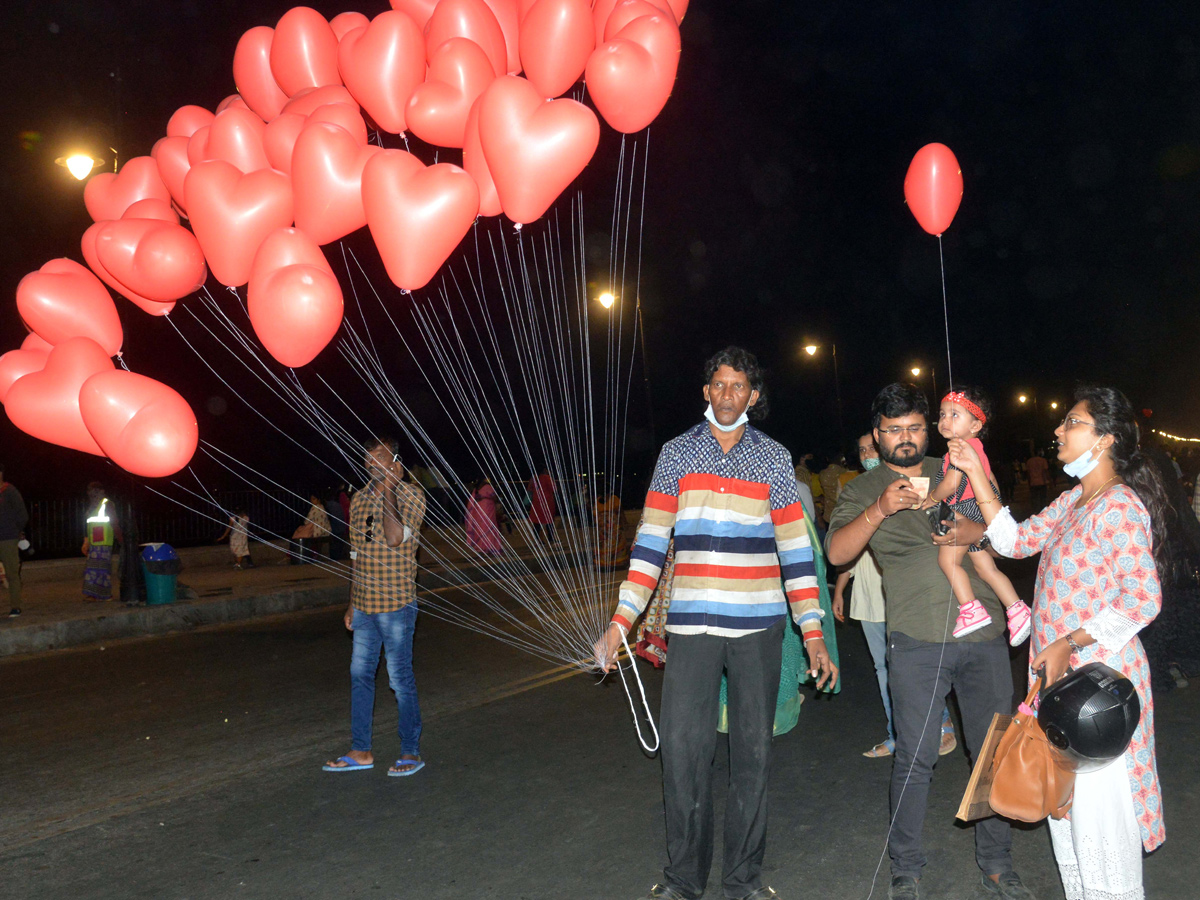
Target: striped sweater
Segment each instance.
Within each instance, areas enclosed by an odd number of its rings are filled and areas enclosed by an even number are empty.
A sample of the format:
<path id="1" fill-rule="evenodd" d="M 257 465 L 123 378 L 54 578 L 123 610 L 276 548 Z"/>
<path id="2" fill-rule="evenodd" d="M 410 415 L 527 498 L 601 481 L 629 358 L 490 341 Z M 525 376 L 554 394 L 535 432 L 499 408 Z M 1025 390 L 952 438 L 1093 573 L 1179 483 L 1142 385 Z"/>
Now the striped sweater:
<path id="1" fill-rule="evenodd" d="M 664 445 L 657 464 L 634 545 L 628 577 L 622 585 L 614 621 L 628 631 L 645 608 L 659 578 L 672 532 L 675 540 L 675 573 L 666 629 L 670 633 L 739 637 L 769 628 L 790 610 L 805 638 L 821 637 L 819 602 L 814 560 L 789 451 L 750 425 L 727 455 L 704 422 Z"/>

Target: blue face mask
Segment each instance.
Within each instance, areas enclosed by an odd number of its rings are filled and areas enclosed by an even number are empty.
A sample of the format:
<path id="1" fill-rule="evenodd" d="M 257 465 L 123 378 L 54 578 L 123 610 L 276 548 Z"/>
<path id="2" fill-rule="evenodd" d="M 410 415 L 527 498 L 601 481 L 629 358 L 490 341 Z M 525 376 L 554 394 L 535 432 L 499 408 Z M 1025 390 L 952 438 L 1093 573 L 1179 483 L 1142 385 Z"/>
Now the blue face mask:
<path id="1" fill-rule="evenodd" d="M 876 457 L 872 458 L 868 458 L 861 460 L 864 471 L 869 471 L 879 466 L 881 462 L 880 458 Z"/>
<path id="2" fill-rule="evenodd" d="M 705 412 L 705 417 L 714 427 L 723 432 L 731 432 L 736 430 L 748 422 L 748 417 L 745 410 L 732 425 L 727 426 L 720 424 L 716 418 L 710 402 Z"/>
<path id="3" fill-rule="evenodd" d="M 1099 438 L 1088 452 L 1080 455 L 1077 459 L 1063 466 L 1063 472 L 1071 477 L 1081 479 L 1094 470 L 1099 463 L 1103 451 L 1093 453 L 1100 440 Z"/>

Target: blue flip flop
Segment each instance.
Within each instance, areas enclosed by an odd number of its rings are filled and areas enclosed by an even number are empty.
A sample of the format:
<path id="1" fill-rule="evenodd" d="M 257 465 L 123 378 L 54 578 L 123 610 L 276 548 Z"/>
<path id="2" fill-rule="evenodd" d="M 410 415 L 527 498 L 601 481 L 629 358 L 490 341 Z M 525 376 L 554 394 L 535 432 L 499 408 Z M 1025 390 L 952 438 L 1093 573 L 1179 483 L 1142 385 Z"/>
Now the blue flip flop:
<path id="1" fill-rule="evenodd" d="M 414 774 L 422 769 L 425 765 L 425 761 L 419 759 L 415 760 L 409 759 L 397 759 L 393 767 L 410 765 L 414 767 L 406 771 L 393 771 L 389 769 L 388 774 L 391 777 L 406 777 Z"/>
<path id="2" fill-rule="evenodd" d="M 374 762 L 365 764 L 359 762 L 348 756 L 343 756 L 338 759 L 347 764 L 343 766 L 337 766 L 326 764 L 323 767 L 323 771 L 330 772 L 342 772 L 372 769 L 374 766 Z"/>

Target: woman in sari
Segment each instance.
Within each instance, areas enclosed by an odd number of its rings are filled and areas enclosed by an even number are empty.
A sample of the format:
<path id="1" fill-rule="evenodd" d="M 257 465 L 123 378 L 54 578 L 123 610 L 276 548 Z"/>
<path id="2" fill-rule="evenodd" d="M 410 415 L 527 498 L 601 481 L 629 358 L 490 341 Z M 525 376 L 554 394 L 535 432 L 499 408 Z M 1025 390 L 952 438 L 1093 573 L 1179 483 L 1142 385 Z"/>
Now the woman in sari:
<path id="1" fill-rule="evenodd" d="M 1159 571 L 1169 507 L 1158 473 L 1148 462 L 1139 445 L 1139 432 L 1129 401 L 1116 389 L 1090 386 L 1076 391 L 1075 404 L 1055 431 L 1064 472 L 1082 481 L 1039 513 L 1018 524 L 991 491 L 976 453 L 963 441 L 951 441 L 950 461 L 970 478 L 987 525 L 986 536 L 999 554 L 1017 559 L 1041 553 L 1036 581 L 1030 671 L 1045 670 L 1045 684 L 1052 685 L 1071 667 L 1098 661 L 1118 671 L 1135 685 L 1141 704 L 1141 719 L 1125 754 L 1098 771 L 1077 774 L 1070 818 L 1049 822 L 1052 844 L 1067 900 L 1143 900 L 1142 851 L 1154 851 L 1165 839 L 1161 790 L 1156 770 L 1153 702 L 1149 665 L 1138 632 L 1157 616 L 1162 604 Z M 980 526 L 958 519 L 956 530 L 934 542 L 981 540 Z"/>
<path id="2" fill-rule="evenodd" d="M 115 513 L 114 505 L 106 497 L 103 485 L 98 482 L 91 482 L 87 489 L 87 515 L 85 536 L 81 551 L 87 557 L 82 588 L 83 600 L 91 602 L 112 601 L 112 559 L 114 544 L 121 536 Z"/>
<path id="3" fill-rule="evenodd" d="M 502 554 L 503 546 L 499 529 L 499 507 L 497 494 L 486 475 L 478 483 L 468 499 L 465 523 L 467 540 L 470 547 L 482 554 L 497 555 Z"/>

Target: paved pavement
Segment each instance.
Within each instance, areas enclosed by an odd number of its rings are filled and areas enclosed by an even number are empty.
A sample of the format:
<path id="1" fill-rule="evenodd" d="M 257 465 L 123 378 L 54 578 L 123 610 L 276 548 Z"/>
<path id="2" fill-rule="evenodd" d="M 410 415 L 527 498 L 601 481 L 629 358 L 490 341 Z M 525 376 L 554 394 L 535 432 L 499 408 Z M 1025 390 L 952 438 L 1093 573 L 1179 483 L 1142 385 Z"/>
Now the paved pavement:
<path id="1" fill-rule="evenodd" d="M 639 750 L 621 685 L 560 669 L 489 638 L 423 615 L 414 652 L 424 711 L 426 769 L 411 778 L 388 778 L 385 766 L 396 756 L 395 709 L 384 676 L 379 683 L 375 743 L 380 765 L 370 772 L 325 774 L 319 764 L 347 749 L 349 640 L 335 608 L 212 627 L 150 639 L 0 660 L 0 895 L 5 898 L 214 898 L 458 898 L 632 900 L 650 888 L 664 861 L 660 763 Z M 867 898 L 886 838 L 889 762 L 859 755 L 882 736 L 883 719 L 865 642 L 853 624 L 839 627 L 845 683 L 841 696 L 806 700 L 797 729 L 775 741 L 766 875 L 785 898 Z M 1195 898 L 1200 866 L 1193 849 L 1200 835 L 1193 748 L 1200 692 L 1191 688 L 1159 697 L 1156 716 L 1169 839 L 1146 863 L 1147 896 L 1160 900 Z M 964 754 L 943 758 L 935 775 L 926 828 L 929 862 L 922 888 L 928 900 L 980 898 L 970 832 L 952 819 L 969 771 Z M 1017 867 L 1042 900 L 1062 897 L 1044 825 L 1014 835 Z M 662 674 L 640 664 L 653 708 L 657 710 Z M 727 771 L 724 748 L 718 750 L 718 803 Z M 886 897 L 886 859 L 872 897 Z M 719 867 L 707 896 L 719 897 Z M 1032 577 L 1028 563 L 1016 577 Z"/>

